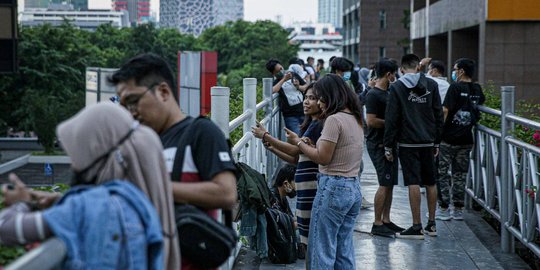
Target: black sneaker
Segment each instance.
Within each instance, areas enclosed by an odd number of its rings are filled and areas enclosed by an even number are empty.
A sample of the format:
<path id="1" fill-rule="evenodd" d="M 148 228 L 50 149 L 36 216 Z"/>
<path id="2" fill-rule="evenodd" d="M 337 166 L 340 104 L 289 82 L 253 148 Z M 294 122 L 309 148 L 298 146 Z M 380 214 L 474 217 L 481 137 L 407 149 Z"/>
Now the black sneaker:
<path id="1" fill-rule="evenodd" d="M 371 231 L 371 234 L 381 236 L 394 238 L 395 236 L 395 232 L 383 224 L 379 225 L 377 225 L 373 224 Z"/>
<path id="2" fill-rule="evenodd" d="M 401 232 L 405 230 L 405 228 L 403 228 L 397 225 L 392 222 L 388 222 L 390 223 L 383 223 L 384 225 L 393 231 L 397 233 L 397 232 Z"/>
<path id="3" fill-rule="evenodd" d="M 412 226 L 411 227 L 401 232 L 396 233 L 396 237 L 398 238 L 407 239 L 411 239 L 422 240 L 424 239 L 424 235 L 422 231 L 422 228 L 416 229 Z"/>
<path id="4" fill-rule="evenodd" d="M 437 235 L 436 224 L 434 223 L 428 223 L 428 224 L 424 229 L 424 233 L 430 235 L 428 236 L 436 237 Z"/>

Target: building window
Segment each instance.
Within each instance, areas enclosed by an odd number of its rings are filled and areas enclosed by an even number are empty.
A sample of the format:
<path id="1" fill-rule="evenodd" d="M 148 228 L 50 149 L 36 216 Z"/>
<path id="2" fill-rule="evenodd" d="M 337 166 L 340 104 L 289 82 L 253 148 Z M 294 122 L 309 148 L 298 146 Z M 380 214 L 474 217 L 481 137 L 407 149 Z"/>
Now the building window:
<path id="1" fill-rule="evenodd" d="M 379 47 L 379 58 L 383 58 L 386 57 L 386 52 L 385 47 Z"/>
<path id="2" fill-rule="evenodd" d="M 386 20 L 386 12 L 385 10 L 381 10 L 380 12 L 379 10 L 379 19 L 380 29 L 386 29 L 387 25 Z"/>

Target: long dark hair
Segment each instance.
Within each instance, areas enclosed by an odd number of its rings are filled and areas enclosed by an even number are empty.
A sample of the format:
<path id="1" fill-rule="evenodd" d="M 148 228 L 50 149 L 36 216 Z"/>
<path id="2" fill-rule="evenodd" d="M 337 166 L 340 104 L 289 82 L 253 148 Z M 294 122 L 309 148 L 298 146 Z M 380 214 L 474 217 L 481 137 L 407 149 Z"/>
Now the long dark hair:
<path id="1" fill-rule="evenodd" d="M 303 135 L 307 130 L 312 121 L 312 117 L 306 114 L 303 122 L 300 126 L 300 135 Z M 314 85 L 314 83 L 310 83 L 310 85 L 306 88 L 305 92 L 307 95 L 307 91 L 312 89 Z M 304 97 L 305 99 L 305 95 L 304 93 Z M 314 89 L 313 92 L 315 93 Z"/>
<path id="2" fill-rule="evenodd" d="M 334 74 L 328 74 L 315 83 L 314 87 L 315 93 L 319 98 L 319 100 L 326 104 L 326 108 L 321 114 L 320 119 L 324 120 L 329 116 L 337 113 L 348 108 L 355 117 L 360 125 L 362 125 L 362 113 L 360 107 L 359 100 L 354 92 L 345 82 L 342 78 Z"/>

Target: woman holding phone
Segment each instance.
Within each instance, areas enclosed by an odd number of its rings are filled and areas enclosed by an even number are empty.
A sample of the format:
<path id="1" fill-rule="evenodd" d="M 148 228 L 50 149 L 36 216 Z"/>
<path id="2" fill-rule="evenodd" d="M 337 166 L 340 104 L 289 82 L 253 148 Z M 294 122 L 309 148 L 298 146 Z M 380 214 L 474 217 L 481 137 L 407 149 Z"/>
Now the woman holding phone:
<path id="1" fill-rule="evenodd" d="M 289 143 L 297 145 L 301 152 L 314 162 L 319 164 L 318 189 L 312 208 L 308 249 L 308 269 L 355 269 L 355 263 L 353 239 L 353 228 L 361 206 L 361 195 L 358 173 L 362 156 L 357 153 L 362 153 L 363 149 L 364 139 L 359 101 L 354 92 L 350 90 L 344 80 L 335 74 L 329 74 L 314 84 L 315 93 L 319 99 L 318 103 L 322 112 L 320 118 L 323 122 L 323 129 L 320 137 L 315 147 L 311 147 L 292 131 L 285 129 Z"/>

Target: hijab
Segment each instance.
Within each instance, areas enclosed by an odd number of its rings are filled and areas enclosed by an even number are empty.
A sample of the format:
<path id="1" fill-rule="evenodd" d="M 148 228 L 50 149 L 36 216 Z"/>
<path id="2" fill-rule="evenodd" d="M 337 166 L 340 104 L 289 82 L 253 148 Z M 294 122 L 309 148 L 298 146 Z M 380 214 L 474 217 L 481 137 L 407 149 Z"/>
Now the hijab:
<path id="1" fill-rule="evenodd" d="M 72 167 L 75 172 L 85 170 L 84 178 L 96 180 L 92 184 L 100 184 L 112 180 L 123 179 L 132 183 L 146 194 L 156 209 L 160 219 L 164 236 L 164 257 L 166 269 L 180 269 L 180 254 L 175 223 L 171 182 L 165 166 L 162 145 L 156 133 L 148 127 L 138 124 L 127 110 L 120 106 L 106 102 L 88 106 L 77 114 L 59 125 L 57 129 L 57 136 L 62 146 L 72 161 Z"/>

